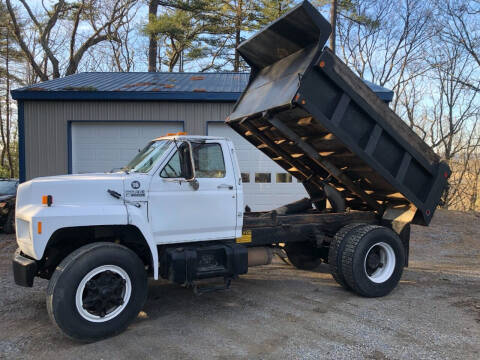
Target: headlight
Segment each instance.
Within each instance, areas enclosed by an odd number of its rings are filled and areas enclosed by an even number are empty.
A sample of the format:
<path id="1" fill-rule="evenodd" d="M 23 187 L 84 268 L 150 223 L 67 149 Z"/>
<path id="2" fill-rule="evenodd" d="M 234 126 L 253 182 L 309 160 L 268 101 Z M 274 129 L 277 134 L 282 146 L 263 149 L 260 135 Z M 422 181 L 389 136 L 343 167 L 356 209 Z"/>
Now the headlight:
<path id="1" fill-rule="evenodd" d="M 30 240 L 31 239 L 30 228 L 30 223 L 21 219 L 17 218 L 16 221 L 16 230 L 17 238 L 20 239 Z"/>

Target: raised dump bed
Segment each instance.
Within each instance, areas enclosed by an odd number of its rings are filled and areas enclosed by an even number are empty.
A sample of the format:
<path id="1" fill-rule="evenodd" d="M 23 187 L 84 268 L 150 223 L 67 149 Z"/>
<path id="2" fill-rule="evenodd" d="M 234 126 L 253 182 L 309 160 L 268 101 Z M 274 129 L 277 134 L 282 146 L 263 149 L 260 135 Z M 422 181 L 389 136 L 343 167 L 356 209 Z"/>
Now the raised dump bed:
<path id="1" fill-rule="evenodd" d="M 381 215 L 388 210 L 410 208 L 415 212 L 413 223 L 428 225 L 443 193 L 451 172 L 447 164 L 441 161 L 428 145 L 419 137 L 357 76 L 338 58 L 325 45 L 331 31 L 330 25 L 310 3 L 304 2 L 240 45 L 238 51 L 252 69 L 249 84 L 226 122 L 235 130 L 292 175 L 301 180 L 318 208 L 322 206 L 322 196 L 325 184 L 329 184 L 342 193 L 348 207 L 355 210 L 372 210 Z"/>

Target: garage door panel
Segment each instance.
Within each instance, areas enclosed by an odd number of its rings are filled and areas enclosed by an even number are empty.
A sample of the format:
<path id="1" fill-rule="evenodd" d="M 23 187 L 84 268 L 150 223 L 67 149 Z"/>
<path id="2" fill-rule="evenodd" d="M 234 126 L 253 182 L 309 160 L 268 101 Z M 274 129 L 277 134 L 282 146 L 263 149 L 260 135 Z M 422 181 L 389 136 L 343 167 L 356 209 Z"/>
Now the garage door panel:
<path id="1" fill-rule="evenodd" d="M 71 161 L 72 173 L 104 172 L 123 167 L 151 140 L 169 133 L 173 133 L 183 131 L 183 123 L 179 121 L 165 122 L 115 122 L 73 122 L 71 128 Z"/>
<path id="2" fill-rule="evenodd" d="M 290 183 L 276 183 L 276 173 L 285 173 L 285 170 L 282 168 L 254 146 L 226 125 L 222 123 L 210 123 L 208 126 L 208 134 L 214 136 L 220 136 L 230 138 L 234 144 L 241 172 L 249 174 L 250 182 L 243 184 L 244 188 L 244 203 L 250 207 L 253 211 L 266 211 L 300 199 L 306 196 L 308 196 L 302 184 L 297 182 L 294 177 Z M 265 174 L 264 173 L 270 174 L 270 183 L 255 183 L 255 173 Z"/>

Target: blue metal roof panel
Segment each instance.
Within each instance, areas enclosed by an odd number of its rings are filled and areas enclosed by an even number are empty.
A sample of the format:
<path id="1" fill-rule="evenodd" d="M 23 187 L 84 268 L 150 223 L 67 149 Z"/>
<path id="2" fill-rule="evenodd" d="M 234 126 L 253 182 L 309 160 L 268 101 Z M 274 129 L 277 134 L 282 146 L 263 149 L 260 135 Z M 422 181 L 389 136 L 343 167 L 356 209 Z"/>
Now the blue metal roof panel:
<path id="1" fill-rule="evenodd" d="M 90 72 L 88 73 L 80 73 L 56 79 L 13 90 L 12 97 L 19 100 L 150 100 L 217 101 L 236 101 L 248 83 L 249 73 L 222 72 L 214 73 L 155 73 L 145 72 L 125 73 L 103 72 Z M 384 101 L 390 101 L 393 97 L 393 92 L 370 82 L 365 81 L 370 88 Z"/>

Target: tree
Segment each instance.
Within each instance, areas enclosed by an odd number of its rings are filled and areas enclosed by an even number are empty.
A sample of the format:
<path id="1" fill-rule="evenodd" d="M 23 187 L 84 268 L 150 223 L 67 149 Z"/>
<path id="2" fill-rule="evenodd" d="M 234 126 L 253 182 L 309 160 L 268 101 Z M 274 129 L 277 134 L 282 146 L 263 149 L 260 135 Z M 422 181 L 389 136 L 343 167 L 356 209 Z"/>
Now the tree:
<path id="1" fill-rule="evenodd" d="M 15 131 L 16 127 L 12 117 L 12 110 L 10 96 L 11 83 L 21 84 L 23 82 L 15 74 L 12 64 L 16 65 L 22 62 L 22 54 L 14 47 L 13 40 L 8 17 L 6 16 L 5 5 L 0 2 L 0 57 L 1 61 L 0 66 L 0 75 L 1 87 L 4 92 L 0 98 L 0 132 L 1 144 L 0 165 L 2 169 L 2 176 L 15 177 L 17 173 L 16 152 Z"/>
<path id="2" fill-rule="evenodd" d="M 153 31 L 148 34 L 149 36 L 148 59 L 148 72 L 157 72 L 157 59 L 158 45 L 157 46 L 158 41 L 157 36 Z M 149 0 L 149 9 L 148 13 L 149 17 L 149 27 L 153 27 L 153 23 L 155 22 L 157 14 L 159 4 L 159 0 Z"/>
<path id="3" fill-rule="evenodd" d="M 437 32 L 440 34 L 439 39 L 452 44 L 456 44 L 464 49 L 467 53 L 471 61 L 477 68 L 476 74 L 470 78 L 463 76 L 458 79 L 460 82 L 476 91 L 480 91 L 480 57 L 480 0 L 436 0 L 436 5 L 438 9 L 437 19 L 441 20 L 437 22 Z"/>
<path id="4" fill-rule="evenodd" d="M 315 3 L 320 9 L 328 5 L 329 7 L 330 22 L 332 30 L 329 40 L 329 48 L 336 54 L 338 25 L 342 22 L 354 23 L 360 26 L 374 25 L 373 21 L 366 12 L 364 12 L 361 6 L 362 1 L 356 0 L 316 0 Z"/>
<path id="5" fill-rule="evenodd" d="M 256 10 L 258 25 L 256 26 L 263 26 L 267 25 L 278 18 L 284 14 L 294 6 L 298 1 L 294 0 L 259 0 L 256 5 Z"/>
<path id="6" fill-rule="evenodd" d="M 223 28 L 221 32 L 225 34 L 231 34 L 233 41 L 225 45 L 231 49 L 233 53 L 233 58 L 229 59 L 233 67 L 233 71 L 238 72 L 243 67 L 241 61 L 237 48 L 244 39 L 242 33 L 258 29 L 257 14 L 258 9 L 257 2 L 253 0 L 220 0 L 220 6 L 218 12 L 222 20 Z"/>
<path id="7" fill-rule="evenodd" d="M 145 32 L 151 37 L 159 37 L 163 39 L 165 57 L 163 62 L 167 65 L 168 71 L 172 71 L 178 63 L 180 72 L 184 69 L 183 65 L 185 60 L 192 60 L 200 58 L 204 56 L 204 49 L 205 43 L 202 35 L 210 36 L 214 34 L 218 31 L 219 19 L 212 10 L 215 9 L 214 3 L 203 0 L 192 0 L 190 1 L 181 1 L 169 3 L 169 6 L 163 6 L 163 11 L 155 18 L 151 17 L 145 28 Z"/>
<path id="8" fill-rule="evenodd" d="M 136 1 L 132 0 L 110 0 L 106 1 L 94 0 L 83 0 L 76 2 L 68 2 L 64 0 L 59 0 L 50 8 L 43 7 L 43 14 L 37 16 L 26 0 L 19 0 L 23 9 L 36 28 L 39 44 L 42 51 L 42 56 L 36 55 L 35 50 L 26 43 L 24 33 L 18 17 L 18 13 L 13 7 L 10 0 L 5 0 L 16 40 L 26 59 L 39 79 L 43 81 L 47 80 L 51 77 L 56 78 L 61 76 L 61 67 L 65 69 L 63 74 L 70 75 L 76 72 L 82 59 L 89 49 L 102 42 L 109 41 L 115 41 L 119 42 L 118 33 L 119 28 L 125 24 L 126 15 Z M 68 59 L 64 67 L 60 60 L 65 54 L 57 46 L 56 39 L 66 43 L 68 47 Z M 57 31 L 61 27 L 67 32 L 61 39 L 57 39 Z M 80 35 L 80 27 L 81 23 L 90 29 Z"/>
<path id="9" fill-rule="evenodd" d="M 461 76 L 469 77 L 476 72 L 467 54 L 461 46 L 444 42 L 439 42 L 438 37 L 434 37 L 429 47 L 431 54 L 428 59 L 433 72 L 429 75 L 432 84 L 430 92 L 431 96 L 430 101 L 432 105 L 426 108 L 428 139 L 436 151 L 452 168 L 453 174 L 449 180 L 451 186 L 446 195 L 446 207 L 466 208 L 468 200 L 467 195 L 479 189 L 472 189 L 470 183 L 466 181 L 472 169 L 475 159 L 473 155 L 478 153 L 480 146 L 480 126 L 478 122 L 480 107 L 476 101 L 477 93 L 459 80 Z"/>
<path id="10" fill-rule="evenodd" d="M 330 7 L 330 23 L 332 28 L 332 32 L 330 36 L 330 47 L 333 53 L 337 52 L 336 51 L 336 27 L 338 8 L 338 0 L 331 0 Z"/>

